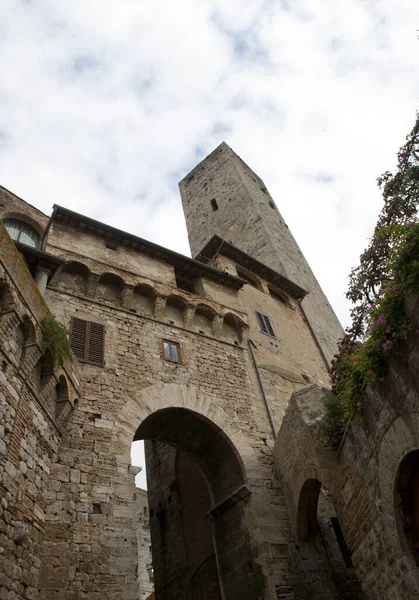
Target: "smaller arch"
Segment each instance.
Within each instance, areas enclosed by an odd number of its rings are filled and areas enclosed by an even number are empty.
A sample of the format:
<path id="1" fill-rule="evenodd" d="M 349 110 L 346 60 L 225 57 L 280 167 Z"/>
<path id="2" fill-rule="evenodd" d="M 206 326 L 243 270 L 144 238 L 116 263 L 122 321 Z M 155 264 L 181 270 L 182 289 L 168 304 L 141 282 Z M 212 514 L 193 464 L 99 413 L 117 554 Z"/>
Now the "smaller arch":
<path id="1" fill-rule="evenodd" d="M 172 324 L 178 325 L 183 327 L 185 322 L 185 315 L 187 307 L 187 303 L 183 299 L 179 297 L 174 295 L 170 295 L 166 300 L 165 313 L 165 318 Z"/>
<path id="2" fill-rule="evenodd" d="M 290 306 L 290 302 L 288 296 L 283 292 L 277 288 L 272 286 L 268 286 L 268 288 L 270 296 L 280 303 L 286 306 Z"/>
<path id="3" fill-rule="evenodd" d="M 48 349 L 39 359 L 36 365 L 36 372 L 38 388 L 42 390 L 47 384 L 50 379 L 53 375 L 54 371 L 54 363 L 53 358 L 51 353 Z"/>
<path id="4" fill-rule="evenodd" d="M 217 313 L 208 305 L 201 304 L 196 307 L 193 324 L 196 329 L 201 332 L 208 334 L 212 334 L 213 328 L 213 322 L 215 318 Z"/>
<path id="5" fill-rule="evenodd" d="M 23 322 L 19 324 L 15 331 L 14 340 L 16 347 L 16 358 L 18 362 L 24 357 L 25 349 L 28 346 L 34 343 L 36 339 L 35 329 L 31 321 L 27 317 Z"/>
<path id="6" fill-rule="evenodd" d="M 156 297 L 157 295 L 153 287 L 147 284 L 139 284 L 134 287 L 132 299 L 132 308 L 140 311 L 146 314 L 153 314 L 154 312 Z"/>
<path id="7" fill-rule="evenodd" d="M 57 283 L 75 292 L 85 292 L 88 279 L 91 273 L 89 268 L 83 263 L 76 261 L 69 261 L 61 267 L 61 268 L 54 278 L 54 283 Z"/>
<path id="8" fill-rule="evenodd" d="M 123 289 L 125 284 L 122 278 L 117 275 L 113 273 L 108 272 L 101 275 L 99 279 L 98 284 L 97 292 L 99 296 L 104 300 L 115 302 L 120 302 Z"/>
<path id="9" fill-rule="evenodd" d="M 240 267 L 236 266 L 237 276 L 242 279 L 244 280 L 253 287 L 259 290 L 259 291 L 263 291 L 263 288 L 261 283 L 259 279 L 252 273 L 246 269 L 240 266 Z"/>
<path id="10" fill-rule="evenodd" d="M 306 541 L 309 539 L 317 536 L 319 532 L 319 527 L 317 515 L 319 496 L 321 488 L 321 482 L 316 479 L 307 479 L 301 489 L 299 499 L 297 513 L 297 528 L 298 538 L 302 541 Z"/>
<path id="11" fill-rule="evenodd" d="M 401 546 L 410 551 L 419 567 L 419 450 L 415 450 L 404 457 L 398 469 L 395 484 L 395 492 L 394 497 L 396 518 Z"/>
<path id="12" fill-rule="evenodd" d="M 221 333 L 222 333 L 222 337 L 228 341 L 235 343 L 241 343 L 243 339 L 243 333 L 245 329 L 246 325 L 238 316 L 233 313 L 226 313 L 223 317 L 223 323 Z"/>
<path id="13" fill-rule="evenodd" d="M 65 377 L 61 375 L 55 387 L 53 392 L 53 396 L 54 408 L 55 415 L 57 418 L 69 400 L 69 394 L 67 381 Z"/>
<path id="14" fill-rule="evenodd" d="M 27 223 L 25 219 L 17 218 L 9 218 L 4 218 L 3 222 L 6 229 L 12 240 L 13 240 L 34 248 L 39 248 L 41 241 L 41 236 L 35 227 Z"/>

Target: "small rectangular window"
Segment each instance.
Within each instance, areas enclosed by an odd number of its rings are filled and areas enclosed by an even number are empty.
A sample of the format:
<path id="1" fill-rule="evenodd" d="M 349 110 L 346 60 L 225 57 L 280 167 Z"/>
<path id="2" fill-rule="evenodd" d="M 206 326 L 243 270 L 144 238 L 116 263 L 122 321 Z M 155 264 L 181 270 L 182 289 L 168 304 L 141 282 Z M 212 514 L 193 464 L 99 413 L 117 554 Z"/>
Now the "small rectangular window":
<path id="1" fill-rule="evenodd" d="M 255 310 L 255 313 L 259 327 L 260 331 L 266 335 L 270 336 L 275 338 L 276 337 L 270 320 L 268 316 Z"/>
<path id="2" fill-rule="evenodd" d="M 179 363 L 181 359 L 180 358 L 180 346 L 178 343 L 165 340 L 163 340 L 163 356 L 165 360 L 172 362 Z"/>
<path id="3" fill-rule="evenodd" d="M 103 366 L 104 360 L 104 326 L 100 324 L 72 317 L 70 329 L 70 343 L 72 351 L 80 362 L 85 362 L 94 365 Z"/>

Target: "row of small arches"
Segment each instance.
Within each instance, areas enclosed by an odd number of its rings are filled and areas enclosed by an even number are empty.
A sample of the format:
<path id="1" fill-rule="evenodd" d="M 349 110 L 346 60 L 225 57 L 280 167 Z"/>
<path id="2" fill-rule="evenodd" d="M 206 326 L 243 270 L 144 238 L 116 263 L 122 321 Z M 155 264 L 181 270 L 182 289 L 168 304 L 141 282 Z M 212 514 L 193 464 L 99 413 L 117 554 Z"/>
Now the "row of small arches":
<path id="1" fill-rule="evenodd" d="M 243 341 L 246 324 L 242 319 L 233 313 L 219 314 L 209 305 L 203 303 L 193 305 L 180 296 L 174 294 L 166 296 L 157 293 L 155 289 L 149 284 L 141 283 L 134 286 L 129 285 L 119 276 L 113 273 L 106 272 L 99 276 L 93 275 L 89 268 L 82 263 L 72 261 L 65 264 L 55 276 L 52 285 L 83 295 L 87 295 L 109 304 L 119 306 L 136 313 L 168 321 L 170 324 L 195 330 L 203 334 L 225 338 L 229 341 L 239 343 Z"/>
<path id="2" fill-rule="evenodd" d="M 25 373 L 25 378 L 32 387 L 36 395 L 40 396 L 49 406 L 50 410 L 54 417 L 58 418 L 64 407 L 70 408 L 69 397 L 69 388 L 66 377 L 62 374 L 56 376 L 53 358 L 49 350 L 41 354 L 39 349 L 36 330 L 30 318 L 26 316 L 14 329 L 8 340 L 8 354 L 10 359 L 14 364 L 16 368 Z M 0 293 L 0 313 L 5 308 L 1 301 L 5 296 Z M 7 307 L 8 313 L 12 307 L 8 303 Z M 4 285 L 0 291 L 5 291 Z"/>

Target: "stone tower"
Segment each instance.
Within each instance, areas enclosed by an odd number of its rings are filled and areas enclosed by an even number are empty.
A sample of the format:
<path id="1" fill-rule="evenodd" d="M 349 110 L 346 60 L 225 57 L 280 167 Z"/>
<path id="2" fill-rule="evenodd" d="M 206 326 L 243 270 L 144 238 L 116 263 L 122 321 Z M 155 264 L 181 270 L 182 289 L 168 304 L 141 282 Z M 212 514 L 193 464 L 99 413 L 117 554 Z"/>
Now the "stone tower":
<path id="1" fill-rule="evenodd" d="M 308 294 L 302 304 L 308 321 L 325 358 L 329 364 L 336 351 L 336 341 L 342 334 L 342 327 L 288 227 L 273 201 L 264 183 L 224 141 L 220 146 L 192 170 L 179 184 L 192 255 L 199 259 L 201 253 L 205 254 L 204 248 L 214 234 L 233 244 L 245 252 L 307 290 Z"/>

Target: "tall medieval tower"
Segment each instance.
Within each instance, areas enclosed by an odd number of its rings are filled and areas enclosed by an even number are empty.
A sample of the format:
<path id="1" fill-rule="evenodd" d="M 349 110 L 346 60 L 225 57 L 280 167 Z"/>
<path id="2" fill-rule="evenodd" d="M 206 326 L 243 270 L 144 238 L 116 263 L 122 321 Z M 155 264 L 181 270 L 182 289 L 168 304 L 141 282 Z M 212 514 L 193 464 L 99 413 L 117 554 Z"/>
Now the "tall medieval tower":
<path id="1" fill-rule="evenodd" d="M 334 312 L 292 234 L 273 201 L 264 183 L 225 142 L 224 142 L 191 171 L 179 184 L 188 231 L 190 245 L 193 257 L 197 259 L 214 233 L 305 289 L 309 292 L 302 303 L 308 321 L 325 358 L 329 364 L 336 351 L 336 341 L 342 334 L 342 328 Z"/>

